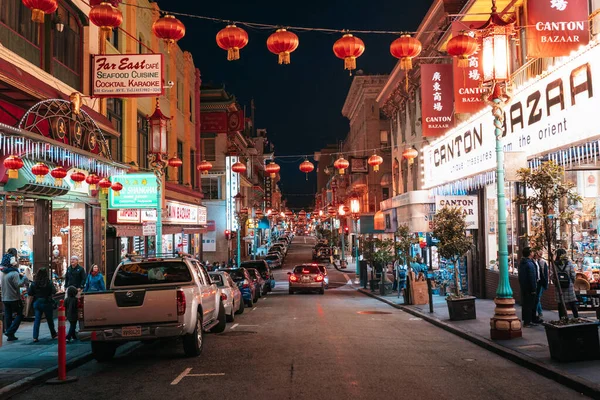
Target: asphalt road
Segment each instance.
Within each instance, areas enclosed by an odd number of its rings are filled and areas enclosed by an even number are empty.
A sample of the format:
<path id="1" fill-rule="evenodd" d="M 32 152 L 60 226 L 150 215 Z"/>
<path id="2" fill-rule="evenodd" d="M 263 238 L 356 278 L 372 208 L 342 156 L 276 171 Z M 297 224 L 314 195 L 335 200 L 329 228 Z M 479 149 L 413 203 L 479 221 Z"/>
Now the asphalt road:
<path id="1" fill-rule="evenodd" d="M 296 237 L 287 257 L 283 270 L 276 272 L 277 286 L 274 292 L 259 301 L 255 309 L 248 309 L 231 324 L 223 334 L 206 334 L 203 354 L 197 358 L 184 358 L 180 343 L 168 342 L 145 346 L 108 364 L 99 364 L 93 361 L 68 373 L 79 377 L 79 382 L 61 386 L 38 386 L 13 398 L 26 400 L 47 398 L 62 399 L 329 399 L 580 399 L 581 395 L 425 322 L 359 293 L 350 287 L 343 273 L 332 270 L 330 288 L 325 295 L 311 294 L 288 295 L 286 272 L 298 263 L 309 262 L 313 238 Z M 365 314 L 360 311 L 376 312 L 381 314 Z"/>

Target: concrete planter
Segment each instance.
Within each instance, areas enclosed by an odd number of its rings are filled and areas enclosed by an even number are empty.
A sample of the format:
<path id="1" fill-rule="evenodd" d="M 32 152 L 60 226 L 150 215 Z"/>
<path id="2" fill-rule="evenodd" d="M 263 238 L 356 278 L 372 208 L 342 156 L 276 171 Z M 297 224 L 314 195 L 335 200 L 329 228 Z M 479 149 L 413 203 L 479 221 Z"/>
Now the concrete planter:
<path id="1" fill-rule="evenodd" d="M 592 360 L 600 359 L 600 344 L 598 330 L 598 321 L 586 320 L 586 322 L 576 324 L 560 326 L 554 325 L 550 323 L 544 323 L 547 338 L 551 356 L 551 358 L 561 362 L 568 362 Z"/>
<path id="2" fill-rule="evenodd" d="M 474 319 L 476 319 L 475 297 L 469 296 L 462 298 L 456 299 L 446 298 L 450 320 L 455 321 Z"/>

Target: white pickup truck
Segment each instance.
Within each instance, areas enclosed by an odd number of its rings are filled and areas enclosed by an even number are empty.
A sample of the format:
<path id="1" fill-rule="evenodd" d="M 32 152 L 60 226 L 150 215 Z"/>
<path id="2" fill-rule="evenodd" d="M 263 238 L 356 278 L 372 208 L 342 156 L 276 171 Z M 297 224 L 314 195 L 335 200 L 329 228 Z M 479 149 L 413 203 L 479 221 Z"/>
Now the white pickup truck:
<path id="1" fill-rule="evenodd" d="M 184 353 L 188 356 L 197 356 L 202 352 L 204 331 L 221 332 L 225 329 L 226 319 L 220 291 L 210 278 L 203 266 L 195 260 L 187 257 L 165 258 L 139 258 L 131 257 L 122 262 L 117 268 L 110 284 L 110 290 L 103 292 L 84 293 L 79 300 L 79 319 L 82 332 L 92 332 L 92 355 L 99 361 L 107 361 L 113 357 L 119 344 L 129 341 L 146 341 L 182 337 Z"/>

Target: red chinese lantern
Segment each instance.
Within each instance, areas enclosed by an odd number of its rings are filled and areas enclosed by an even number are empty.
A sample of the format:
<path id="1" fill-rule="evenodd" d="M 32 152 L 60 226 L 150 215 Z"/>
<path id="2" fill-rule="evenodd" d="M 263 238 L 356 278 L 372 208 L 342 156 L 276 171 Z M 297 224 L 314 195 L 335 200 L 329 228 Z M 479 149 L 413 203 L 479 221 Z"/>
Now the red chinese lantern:
<path id="1" fill-rule="evenodd" d="M 352 71 L 356 69 L 356 58 L 361 56 L 364 52 L 365 48 L 364 42 L 351 34 L 345 34 L 344 36 L 336 41 L 333 47 L 334 54 L 339 58 L 344 60 L 344 69 Z"/>
<path id="2" fill-rule="evenodd" d="M 408 162 L 409 165 L 414 163 L 414 160 L 418 155 L 419 154 L 417 150 L 411 147 L 405 150 L 402 155 Z"/>
<path id="3" fill-rule="evenodd" d="M 218 46 L 224 50 L 228 50 L 228 55 L 227 59 L 231 61 L 240 59 L 240 50 L 248 44 L 248 35 L 246 31 L 234 25 L 229 25 L 217 33 L 216 38 Z"/>
<path id="4" fill-rule="evenodd" d="M 290 64 L 290 53 L 296 50 L 299 44 L 299 40 L 297 35 L 285 29 L 278 29 L 275 33 L 271 34 L 267 40 L 267 46 L 270 52 L 280 55 L 278 60 L 279 64 Z"/>
<path id="5" fill-rule="evenodd" d="M 32 11 L 32 21 L 38 23 L 44 23 L 44 19 L 46 14 L 51 14 L 55 12 L 58 8 L 58 0 L 22 0 L 23 4 Z"/>
<path id="6" fill-rule="evenodd" d="M 186 32 L 185 25 L 179 20 L 172 15 L 168 14 L 154 22 L 152 26 L 152 30 L 155 36 L 164 41 L 167 47 L 167 52 L 170 53 L 170 47 L 175 43 L 184 37 Z"/>
<path id="7" fill-rule="evenodd" d="M 183 161 L 176 156 L 174 156 L 168 160 L 168 164 L 170 167 L 177 168 L 181 167 L 183 165 Z"/>
<path id="8" fill-rule="evenodd" d="M 368 160 L 368 164 L 372 166 L 373 167 L 373 171 L 375 172 L 379 171 L 379 164 L 380 166 L 383 162 L 383 158 L 382 157 L 377 155 L 378 154 L 373 154 Z"/>
<path id="9" fill-rule="evenodd" d="M 269 174 L 272 179 L 275 178 L 277 173 L 279 173 L 280 169 L 280 166 L 272 161 L 265 167 L 265 171 Z"/>
<path id="10" fill-rule="evenodd" d="M 247 169 L 246 165 L 243 163 L 239 161 L 235 163 L 234 163 L 231 168 L 233 172 L 240 174 L 242 173 L 246 173 Z"/>
<path id="11" fill-rule="evenodd" d="M 8 169 L 8 179 L 17 179 L 19 175 L 19 171 L 24 165 L 24 163 L 20 157 L 15 155 L 11 155 L 4 159 L 3 163 L 6 169 Z"/>
<path id="12" fill-rule="evenodd" d="M 304 160 L 300 165 L 299 167 L 300 171 L 305 173 L 306 175 L 306 180 L 308 180 L 308 173 L 312 172 L 314 169 L 314 164 L 307 160 Z"/>
<path id="13" fill-rule="evenodd" d="M 98 182 L 98 186 L 101 188 L 101 192 L 104 194 L 108 194 L 108 188 L 109 190 L 112 186 L 112 185 L 111 181 L 107 178 L 103 178 Z"/>
<path id="14" fill-rule="evenodd" d="M 342 175 L 346 174 L 345 173 L 345 171 L 349 166 L 349 162 L 345 159 L 342 157 L 341 157 L 334 162 L 334 167 L 339 170 L 339 174 Z"/>
<path id="15" fill-rule="evenodd" d="M 85 181 L 86 177 L 81 171 L 76 171 L 72 173 L 71 172 L 70 178 L 74 183 L 75 188 L 79 188 L 80 187 L 82 182 Z"/>
<path id="16" fill-rule="evenodd" d="M 49 167 L 44 163 L 43 162 L 39 162 L 32 166 L 31 171 L 36 177 L 36 181 L 37 183 L 41 183 L 44 181 L 45 177 L 50 171 Z"/>
<path id="17" fill-rule="evenodd" d="M 58 166 L 50 171 L 51 176 L 55 179 L 55 185 L 58 186 L 62 186 L 63 182 L 63 180 L 67 175 L 67 173 L 66 169 L 61 166 Z"/>
<path id="18" fill-rule="evenodd" d="M 112 183 L 111 187 L 114 193 L 115 198 L 116 197 L 121 195 L 120 194 L 119 192 L 123 189 L 123 185 L 122 184 L 118 182 L 113 182 L 115 183 Z"/>
<path id="19" fill-rule="evenodd" d="M 86 179 L 86 183 L 89 185 L 89 189 L 92 190 L 92 191 L 97 189 L 97 186 L 100 181 L 100 177 L 94 174 L 89 174 Z"/>
<path id="20" fill-rule="evenodd" d="M 208 173 L 212 168 L 213 167 L 212 163 L 209 162 L 205 160 L 203 160 L 198 164 L 197 169 L 198 170 L 202 173 L 200 174 L 208 174 Z"/>
<path id="21" fill-rule="evenodd" d="M 458 64 L 457 64 L 459 68 L 467 68 L 469 65 L 469 57 L 476 53 L 478 49 L 478 43 L 476 39 L 468 34 L 466 31 L 462 31 L 447 42 L 447 51 L 449 55 L 453 56 L 458 58 Z"/>
<path id="22" fill-rule="evenodd" d="M 393 41 L 390 47 L 390 53 L 396 58 L 400 59 L 400 70 L 408 70 L 412 69 L 412 59 L 420 54 L 422 49 L 422 46 L 420 41 L 407 34 L 406 34 Z"/>
<path id="23" fill-rule="evenodd" d="M 92 7 L 89 13 L 89 18 L 92 23 L 100 28 L 101 37 L 102 41 L 113 29 L 118 27 L 122 24 L 123 16 L 120 10 L 108 2 L 101 2 L 100 4 Z"/>
<path id="24" fill-rule="evenodd" d="M 262 219 L 264 215 L 263 211 L 259 209 L 258 208 L 255 212 L 255 217 L 258 219 Z"/>

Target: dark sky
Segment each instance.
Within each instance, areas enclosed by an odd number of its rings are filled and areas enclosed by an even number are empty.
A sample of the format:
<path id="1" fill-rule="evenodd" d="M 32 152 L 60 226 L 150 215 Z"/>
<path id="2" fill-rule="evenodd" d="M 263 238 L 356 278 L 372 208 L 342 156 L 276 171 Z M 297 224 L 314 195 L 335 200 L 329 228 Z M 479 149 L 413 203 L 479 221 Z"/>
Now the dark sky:
<path id="1" fill-rule="evenodd" d="M 338 59 L 332 52 L 333 43 L 342 35 L 337 33 L 295 32 L 299 37 L 299 47 L 291 56 L 291 65 L 278 65 L 277 56 L 267 51 L 266 40 L 273 31 L 246 27 L 240 24 L 249 34 L 249 43 L 241 52 L 241 60 L 230 62 L 226 60 L 226 52 L 216 45 L 215 34 L 226 25 L 209 21 L 180 17 L 187 30 L 186 36 L 179 45 L 193 54 L 195 64 L 201 71 L 204 83 L 225 84 L 226 90 L 235 95 L 240 103 L 247 106 L 248 113 L 251 98 L 255 99 L 257 128 L 266 128 L 271 141 L 275 144 L 276 156 L 312 154 L 326 145 L 343 139 L 349 131 L 348 120 L 342 116 L 341 111 L 352 79 L 343 68 L 343 60 Z M 299 26 L 340 29 L 415 31 L 433 0 L 393 1 L 386 0 L 366 1 L 351 0 L 331 1 L 306 0 L 302 2 L 260 1 L 171 1 L 159 0 L 162 9 L 238 21 L 255 22 L 288 26 Z M 302 195 L 314 193 L 316 184 L 315 174 L 310 174 L 308 183 L 298 168 L 301 159 L 280 158 L 275 161 L 281 165 L 281 188 L 291 207 L 308 206 L 314 197 Z M 357 67 L 367 74 L 390 74 L 397 60 L 389 54 L 389 44 L 396 38 L 392 35 L 359 34 L 367 49 L 357 61 Z"/>

